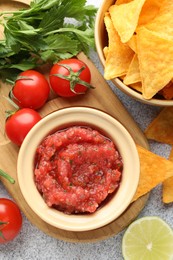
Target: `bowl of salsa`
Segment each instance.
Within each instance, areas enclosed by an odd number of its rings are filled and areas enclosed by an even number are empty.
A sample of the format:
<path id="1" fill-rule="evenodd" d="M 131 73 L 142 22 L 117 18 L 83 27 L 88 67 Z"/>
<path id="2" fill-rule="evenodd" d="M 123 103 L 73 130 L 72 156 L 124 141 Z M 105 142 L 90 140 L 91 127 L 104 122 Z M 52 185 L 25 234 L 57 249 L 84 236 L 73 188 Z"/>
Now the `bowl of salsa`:
<path id="1" fill-rule="evenodd" d="M 140 163 L 136 146 L 131 136 L 125 128 L 114 118 L 108 114 L 98 109 L 87 107 L 70 107 L 58 110 L 46 116 L 37 124 L 33 127 L 26 137 L 20 149 L 18 159 L 17 168 L 19 185 L 22 193 L 26 201 L 35 213 L 44 221 L 53 226 L 64 230 L 73 231 L 86 231 L 96 229 L 108 224 L 113 221 L 123 213 L 130 204 L 136 191 L 138 185 L 140 170 Z"/>

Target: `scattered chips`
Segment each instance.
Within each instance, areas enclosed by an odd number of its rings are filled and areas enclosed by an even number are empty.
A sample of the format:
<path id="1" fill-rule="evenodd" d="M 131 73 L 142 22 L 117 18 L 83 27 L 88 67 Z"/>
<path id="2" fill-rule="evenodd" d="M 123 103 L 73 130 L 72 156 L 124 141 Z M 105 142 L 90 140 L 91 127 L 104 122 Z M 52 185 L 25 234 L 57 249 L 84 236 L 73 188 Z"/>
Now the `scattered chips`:
<path id="1" fill-rule="evenodd" d="M 106 25 L 106 28 L 108 32 L 108 53 L 106 50 L 105 79 L 111 79 L 125 75 L 124 84 L 130 87 L 135 83 L 141 82 L 142 86 L 142 97 L 148 100 L 158 95 L 166 99 L 173 99 L 173 87 L 170 83 L 173 78 L 173 1 L 171 0 L 117 0 L 114 5 L 111 6 L 105 16 L 110 18 L 111 27 Z M 135 55 L 132 61 L 132 52 L 137 54 Z M 126 57 L 128 63 L 124 63 Z M 126 51 L 122 51 L 124 46 Z"/>
<path id="2" fill-rule="evenodd" d="M 148 139 L 152 139 L 153 140 L 171 145 L 172 145 L 172 149 L 169 158 L 170 161 L 173 161 L 173 107 L 168 107 L 163 109 L 162 109 L 160 113 L 158 115 L 149 125 L 145 131 L 145 133 Z M 162 199 L 164 203 L 169 203 L 173 202 L 173 177 L 170 177 L 163 182 L 163 190 Z"/>
<path id="3" fill-rule="evenodd" d="M 145 134 L 148 139 L 151 139 L 160 142 L 168 144 L 173 145 L 173 107 L 169 107 L 162 109 L 162 110 L 158 115 L 149 125 L 145 131 Z"/>
<path id="4" fill-rule="evenodd" d="M 171 177 L 167 179 L 163 182 L 163 195 L 162 199 L 164 203 L 172 203 L 173 201 L 173 177 Z M 173 148 L 172 148 L 169 158 L 170 161 L 173 161 Z"/>
<path id="5" fill-rule="evenodd" d="M 140 169 L 141 167 L 139 184 L 135 195 L 133 199 L 133 201 L 137 200 L 140 197 L 148 192 L 159 184 L 160 184 L 167 179 L 173 176 L 173 162 L 170 161 L 145 149 L 137 145 L 140 161 Z"/>

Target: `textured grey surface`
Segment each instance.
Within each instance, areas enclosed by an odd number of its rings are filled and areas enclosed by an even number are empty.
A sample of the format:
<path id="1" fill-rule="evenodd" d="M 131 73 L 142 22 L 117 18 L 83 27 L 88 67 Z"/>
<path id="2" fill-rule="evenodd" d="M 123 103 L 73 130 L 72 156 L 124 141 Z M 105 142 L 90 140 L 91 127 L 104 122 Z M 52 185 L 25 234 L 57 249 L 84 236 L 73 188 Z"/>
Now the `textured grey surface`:
<path id="1" fill-rule="evenodd" d="M 0 245 L 0 260 L 32 260 L 30 259 L 39 260 L 53 260 L 57 259 L 68 260 L 103 260 L 114 259 L 119 260 L 123 259 L 121 251 L 121 242 L 124 231 L 112 238 L 95 243 L 80 244 L 74 243 L 69 243 L 52 238 L 48 236 L 34 226 L 23 216 L 23 226 L 19 236 L 11 242 L 5 245 Z M 115 88 L 115 86 L 109 82 L 110 86 L 143 131 L 150 122 L 157 114 L 159 112 L 160 108 L 150 106 L 142 104 L 132 99 Z M 173 227 L 173 220 L 172 215 L 173 205 L 166 206 L 161 202 L 162 187 L 160 185 L 152 191 L 147 204 L 141 213 L 138 217 L 153 215 L 159 216 L 166 221 Z M 170 149 L 169 145 L 165 145 L 154 142 L 150 142 L 150 147 L 152 151 L 164 157 L 168 157 Z M 103 71 L 96 53 L 92 52 L 90 56 L 93 61 L 102 74 Z M 0 197 L 10 197 L 9 195 L 1 183 L 0 184 Z M 99 7 L 101 0 L 93 1 L 95 0 L 88 0 L 88 4 L 93 4 Z"/>

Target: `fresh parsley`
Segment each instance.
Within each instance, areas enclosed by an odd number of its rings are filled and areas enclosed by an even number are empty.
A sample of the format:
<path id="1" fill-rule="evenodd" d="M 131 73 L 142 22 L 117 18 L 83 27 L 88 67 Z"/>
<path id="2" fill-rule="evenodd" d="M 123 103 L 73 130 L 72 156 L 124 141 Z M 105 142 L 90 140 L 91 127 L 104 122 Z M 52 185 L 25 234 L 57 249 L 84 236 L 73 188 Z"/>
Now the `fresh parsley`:
<path id="1" fill-rule="evenodd" d="M 94 20 L 97 9 L 91 5 L 86 5 L 86 0 L 33 0 L 30 4 L 29 8 L 11 12 L 4 12 L 0 14 L 2 24 L 4 28 L 4 39 L 0 41 L 0 77 L 3 81 L 7 79 L 13 80 L 21 70 L 22 71 L 35 68 L 45 63 L 54 63 L 62 59 L 73 57 L 82 51 L 87 54 L 88 54 L 90 48 L 94 48 Z"/>

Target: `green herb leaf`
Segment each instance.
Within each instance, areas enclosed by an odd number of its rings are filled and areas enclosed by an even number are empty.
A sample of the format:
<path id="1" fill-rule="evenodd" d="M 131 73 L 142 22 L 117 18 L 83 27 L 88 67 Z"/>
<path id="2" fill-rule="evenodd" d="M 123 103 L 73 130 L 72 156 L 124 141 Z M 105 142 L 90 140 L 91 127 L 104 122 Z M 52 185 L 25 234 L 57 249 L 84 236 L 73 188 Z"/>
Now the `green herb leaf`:
<path id="1" fill-rule="evenodd" d="M 5 12 L 5 14 L 9 13 L 1 23 L 4 27 L 4 39 L 0 41 L 0 78 L 4 80 L 6 77 L 10 79 L 14 78 L 15 74 L 23 70 L 36 67 L 43 63 L 50 62 L 54 63 L 62 59 L 69 58 L 76 55 L 81 51 L 88 54 L 90 48 L 94 48 L 94 19 L 97 9 L 93 6 L 86 6 L 86 0 L 33 0 L 30 4 L 30 8 L 12 12 Z"/>

